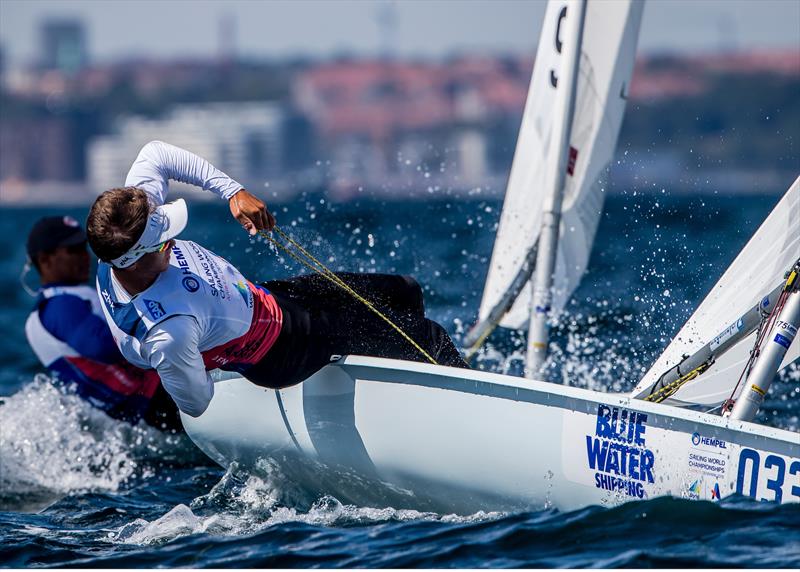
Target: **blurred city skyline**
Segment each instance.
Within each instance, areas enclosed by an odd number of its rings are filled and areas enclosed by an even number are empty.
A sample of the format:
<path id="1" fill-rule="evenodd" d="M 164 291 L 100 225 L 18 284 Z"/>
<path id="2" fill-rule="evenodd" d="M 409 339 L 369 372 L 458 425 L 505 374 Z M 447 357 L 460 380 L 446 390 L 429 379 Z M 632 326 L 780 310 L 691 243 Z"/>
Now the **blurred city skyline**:
<path id="1" fill-rule="evenodd" d="M 40 58 L 41 27 L 47 19 L 73 19 L 83 22 L 87 36 L 87 54 L 90 61 L 100 63 L 129 58 L 207 58 L 225 55 L 246 58 L 329 58 L 343 55 L 362 56 L 393 55 L 404 58 L 415 57 L 441 58 L 460 53 L 478 52 L 532 54 L 535 49 L 546 4 L 545 0 L 452 1 L 330 0 L 281 1 L 231 0 L 159 0 L 100 2 L 93 0 L 0 0 L 0 45 L 7 67 L 23 67 L 37 63 Z M 800 50 L 800 2 L 793 0 L 647 0 L 639 42 L 640 54 L 746 51 L 782 48 Z"/>
<path id="2" fill-rule="evenodd" d="M 163 2 L 0 0 L 0 203 L 87 202 L 99 190 L 116 186 L 140 147 L 151 139 L 163 139 L 201 154 L 251 188 L 268 188 L 270 196 L 284 201 L 301 192 L 321 192 L 342 201 L 364 192 L 397 197 L 503 192 L 528 91 L 545 3 L 529 1 L 337 2 Z M 611 188 L 724 189 L 744 192 L 781 187 L 798 172 L 797 134 L 800 118 L 800 1 L 744 2 L 648 0 L 617 155 L 609 170 Z"/>

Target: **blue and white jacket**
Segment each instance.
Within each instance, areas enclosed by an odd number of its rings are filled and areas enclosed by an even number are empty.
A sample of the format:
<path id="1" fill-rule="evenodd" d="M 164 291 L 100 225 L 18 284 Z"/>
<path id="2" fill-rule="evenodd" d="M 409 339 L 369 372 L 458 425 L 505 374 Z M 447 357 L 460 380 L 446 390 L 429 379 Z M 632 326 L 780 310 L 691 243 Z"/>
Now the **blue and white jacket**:
<path id="1" fill-rule="evenodd" d="M 53 285 L 43 287 L 26 322 L 25 331 L 30 345 L 42 364 L 51 371 L 57 381 L 74 389 L 77 394 L 113 417 L 135 422 L 145 414 L 160 383 L 156 371 L 136 368 L 127 362 L 119 352 L 105 321 L 96 290 L 86 285 Z"/>

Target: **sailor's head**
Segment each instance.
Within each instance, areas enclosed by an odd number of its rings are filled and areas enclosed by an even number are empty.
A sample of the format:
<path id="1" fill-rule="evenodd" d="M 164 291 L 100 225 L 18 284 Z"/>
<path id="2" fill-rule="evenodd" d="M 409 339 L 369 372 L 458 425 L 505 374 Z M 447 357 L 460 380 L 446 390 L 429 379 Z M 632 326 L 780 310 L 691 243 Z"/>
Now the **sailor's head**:
<path id="1" fill-rule="evenodd" d="M 154 206 L 145 192 L 135 187 L 126 187 L 107 191 L 100 195 L 91 207 L 87 221 L 87 231 L 89 244 L 99 259 L 121 270 L 164 271 L 168 267 L 170 251 L 176 237 L 186 226 L 188 215 L 186 204 L 182 199 L 165 205 Z"/>
<path id="2" fill-rule="evenodd" d="M 28 236 L 26 247 L 29 262 L 39 273 L 43 284 L 58 282 L 72 284 L 88 282 L 90 261 L 86 246 L 87 237 L 77 220 L 69 216 L 47 216 L 39 219 L 32 228 Z"/>

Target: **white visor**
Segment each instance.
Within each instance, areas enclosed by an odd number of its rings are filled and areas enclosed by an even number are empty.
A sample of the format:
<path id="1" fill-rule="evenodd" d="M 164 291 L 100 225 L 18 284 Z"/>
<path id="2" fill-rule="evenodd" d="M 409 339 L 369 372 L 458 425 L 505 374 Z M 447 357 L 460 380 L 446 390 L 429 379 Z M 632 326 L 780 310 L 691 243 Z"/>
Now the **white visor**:
<path id="1" fill-rule="evenodd" d="M 182 198 L 173 202 L 157 207 L 150 215 L 146 226 L 142 235 L 134 246 L 123 255 L 110 261 L 115 268 L 126 268 L 132 265 L 145 254 L 159 250 L 163 243 L 177 236 L 186 227 L 188 220 L 188 212 L 186 204 Z"/>

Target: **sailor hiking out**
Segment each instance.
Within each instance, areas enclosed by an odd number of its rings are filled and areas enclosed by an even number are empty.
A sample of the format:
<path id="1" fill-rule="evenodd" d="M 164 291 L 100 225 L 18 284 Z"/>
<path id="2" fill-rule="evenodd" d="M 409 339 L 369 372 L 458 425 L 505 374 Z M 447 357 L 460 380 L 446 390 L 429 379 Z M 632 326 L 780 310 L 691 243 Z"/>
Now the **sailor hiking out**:
<path id="1" fill-rule="evenodd" d="M 104 192 L 92 206 L 87 223 L 88 242 L 100 260 L 96 282 L 106 319 L 122 355 L 137 367 L 154 369 L 182 412 L 195 417 L 205 412 L 215 390 L 208 370 L 216 368 L 239 372 L 256 385 L 279 389 L 300 382 L 328 363 L 332 356 L 354 353 L 419 361 L 423 355 L 356 300 L 320 276 L 303 276 L 257 284 L 246 279 L 231 263 L 192 241 L 175 240 L 187 224 L 188 212 L 183 199 L 165 205 L 170 179 L 194 184 L 227 200 L 233 215 L 250 234 L 274 228 L 275 220 L 264 204 L 235 181 L 197 155 L 157 140 L 144 146 L 127 176 L 125 187 Z M 341 279 L 376 304 L 441 365 L 467 366 L 441 325 L 425 318 L 422 291 L 414 278 L 390 275 L 340 274 Z"/>
<path id="2" fill-rule="evenodd" d="M 25 331 L 29 344 L 56 384 L 72 390 L 83 399 L 115 418 L 134 423 L 142 419 L 147 423 L 160 429 L 182 429 L 176 407 L 163 388 L 156 372 L 135 367 L 123 358 L 116 346 L 104 318 L 96 289 L 87 285 L 90 263 L 86 236 L 78 221 L 68 216 L 50 216 L 41 218 L 34 224 L 27 241 L 28 264 L 39 273 L 42 286 L 37 292 L 34 307 L 25 324 Z"/>

